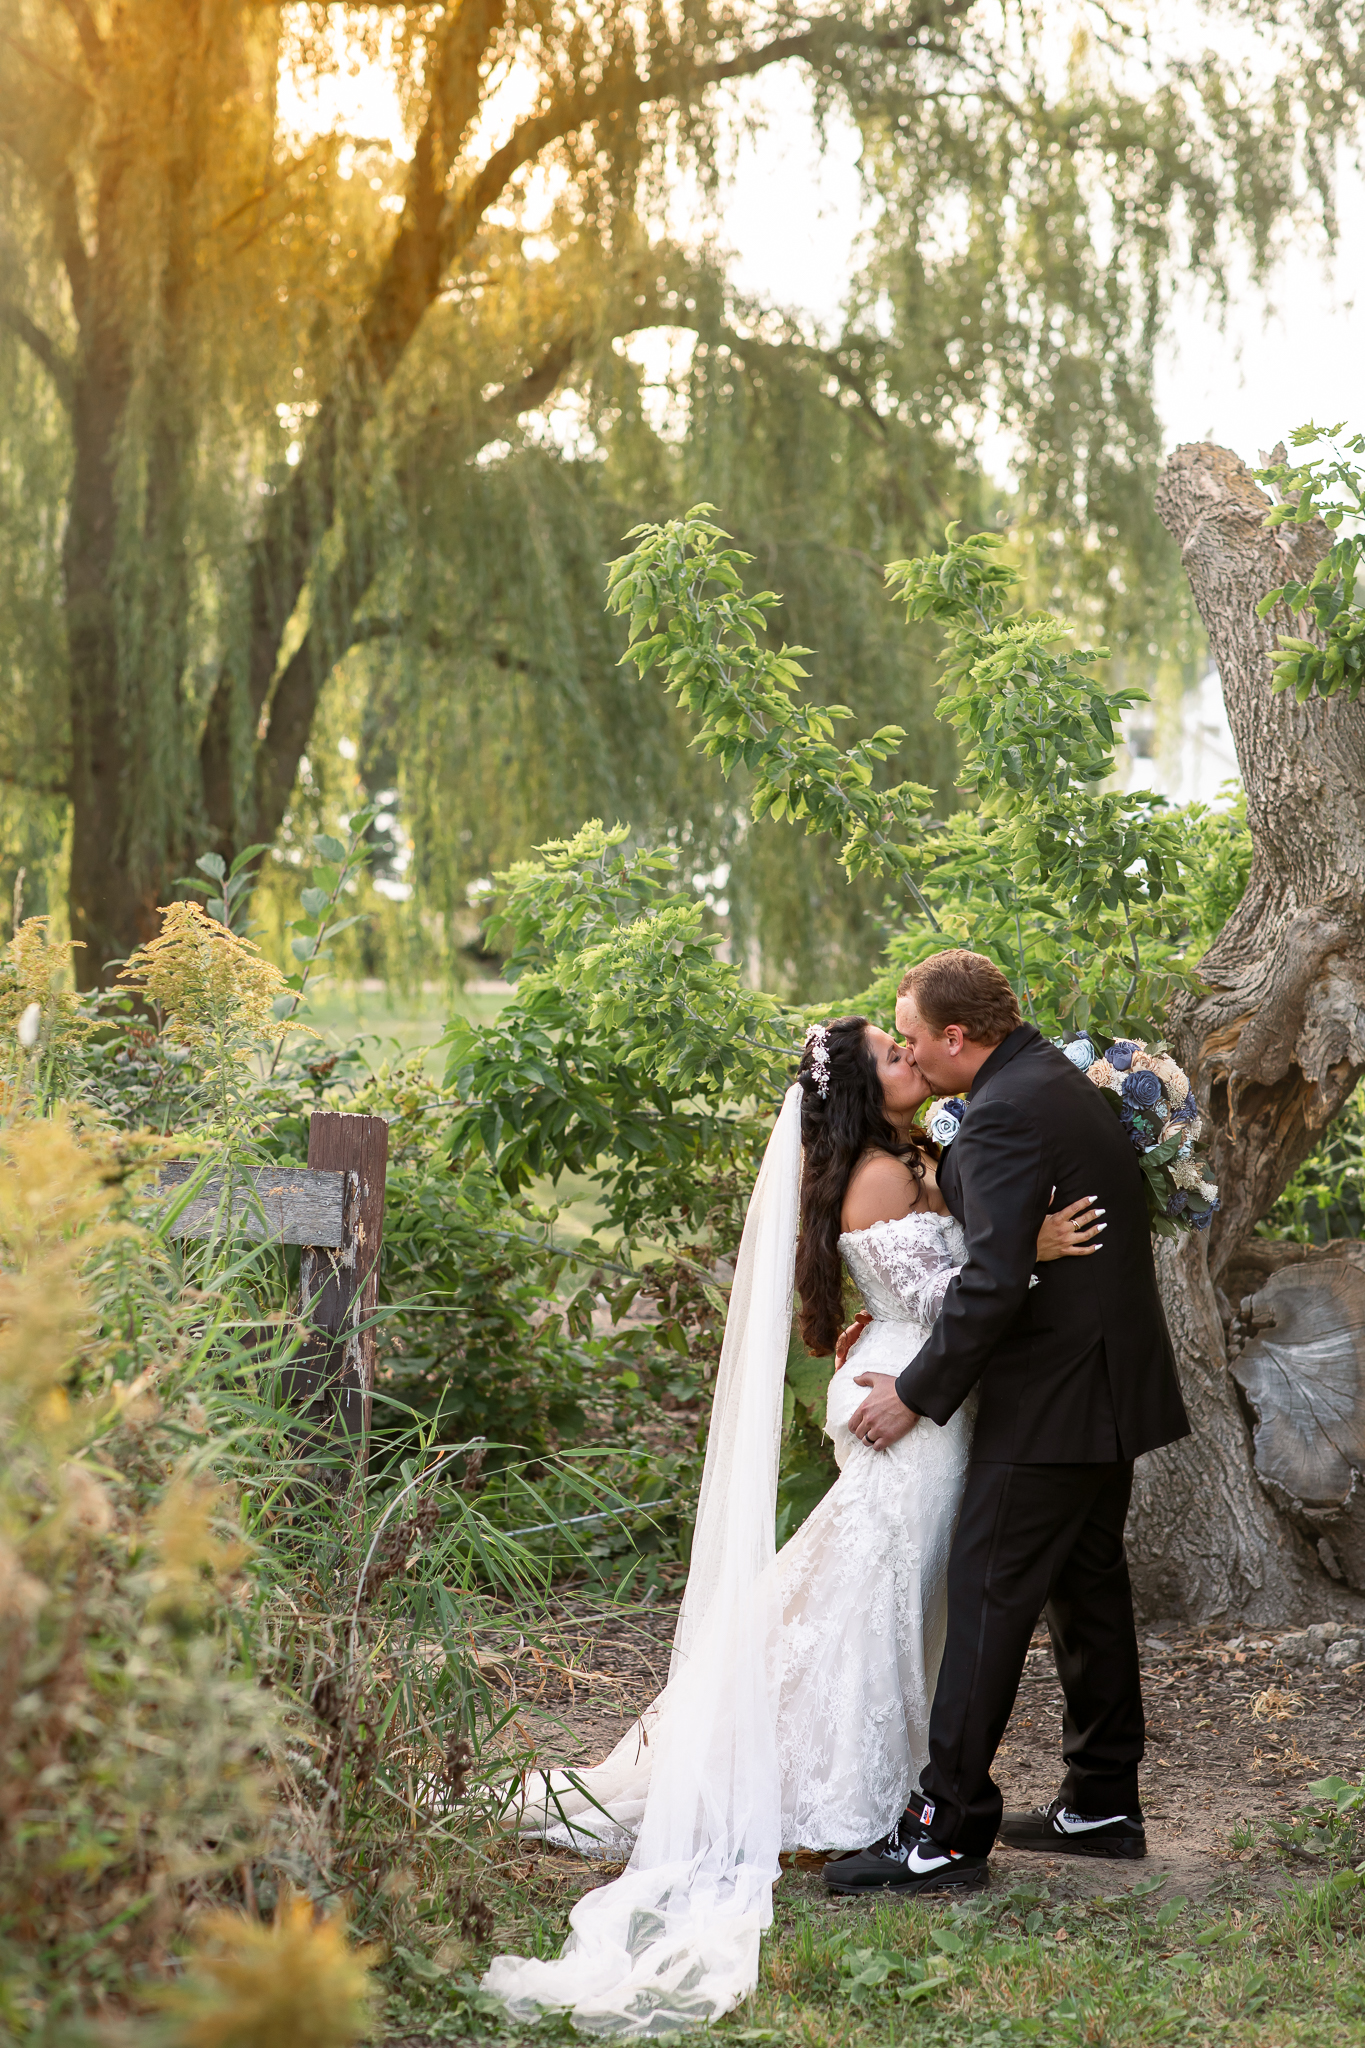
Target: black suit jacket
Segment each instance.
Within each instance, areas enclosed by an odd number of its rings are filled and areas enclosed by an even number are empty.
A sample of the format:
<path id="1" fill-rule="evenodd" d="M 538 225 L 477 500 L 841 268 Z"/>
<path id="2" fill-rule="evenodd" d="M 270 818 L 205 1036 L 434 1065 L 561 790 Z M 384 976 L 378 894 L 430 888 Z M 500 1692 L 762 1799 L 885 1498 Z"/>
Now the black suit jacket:
<path id="1" fill-rule="evenodd" d="M 930 1338 L 896 1380 L 904 1404 L 942 1425 L 979 1385 L 974 1457 L 1013 1463 L 1098 1463 L 1129 1459 L 1189 1434 L 1156 1278 L 1141 1170 L 1128 1134 L 1098 1090 L 1031 1025 L 1020 1025 L 997 1047 L 976 1075 L 960 1130 L 938 1169 L 940 1190 L 967 1237 L 967 1262 L 950 1283 Z M 1052 1261 L 1035 1267 L 1037 1234 L 1047 1211 L 1091 1195 L 1107 1211 L 1103 1250 L 1092 1257 Z"/>

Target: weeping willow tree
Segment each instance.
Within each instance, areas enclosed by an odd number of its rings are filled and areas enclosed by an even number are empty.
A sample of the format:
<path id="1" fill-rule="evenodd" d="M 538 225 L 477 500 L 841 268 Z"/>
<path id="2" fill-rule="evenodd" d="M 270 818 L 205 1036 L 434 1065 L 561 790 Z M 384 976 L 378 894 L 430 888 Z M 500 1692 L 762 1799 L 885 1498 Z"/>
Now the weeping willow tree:
<path id="1" fill-rule="evenodd" d="M 1019 443 L 1019 500 L 1041 583 L 1080 549 L 1097 609 L 1134 613 L 1160 562 L 1142 478 L 1156 454 L 1149 360 L 1173 265 L 1218 280 L 1231 237 L 1264 269 L 1287 222 L 1330 223 L 1329 144 L 1355 117 L 1359 6 L 1228 7 L 1261 36 L 1259 66 L 1151 38 L 1143 11 L 1076 6 L 1069 54 L 1052 9 L 951 0 L 813 10 L 698 0 L 668 11 L 611 0 L 466 0 L 454 7 L 248 9 L 238 0 L 5 0 L 6 90 L 0 115 L 3 602 L 9 679 L 0 735 L 10 848 L 69 829 L 70 921 L 88 982 L 147 933 L 152 910 L 195 851 L 273 841 L 287 816 L 327 682 L 345 660 L 364 663 L 368 745 L 406 785 L 427 878 L 449 892 L 533 834 L 592 807 L 670 823 L 705 885 L 754 907 L 736 933 L 799 973 L 810 932 L 830 931 L 826 875 L 811 852 L 788 862 L 776 896 L 733 803 L 686 754 L 681 730 L 626 703 L 598 611 L 599 567 L 629 523 L 703 496 L 723 502 L 760 575 L 789 592 L 775 630 L 819 643 L 860 720 L 893 715 L 922 739 L 927 780 L 950 773 L 928 723 L 924 664 L 892 646 L 878 591 L 880 565 L 978 496 L 971 451 L 985 423 L 1003 424 Z M 713 190 L 732 85 L 778 63 L 805 69 L 820 112 L 861 126 L 866 174 L 886 200 L 876 247 L 836 344 L 732 297 L 713 267 L 659 236 L 670 180 L 691 169 Z M 404 111 L 407 152 L 339 131 L 294 137 L 280 119 L 281 92 L 360 57 L 392 76 Z M 623 339 L 658 326 L 694 332 L 681 439 L 651 431 Z M 568 387 L 578 395 L 584 447 L 566 456 L 537 423 Z"/>

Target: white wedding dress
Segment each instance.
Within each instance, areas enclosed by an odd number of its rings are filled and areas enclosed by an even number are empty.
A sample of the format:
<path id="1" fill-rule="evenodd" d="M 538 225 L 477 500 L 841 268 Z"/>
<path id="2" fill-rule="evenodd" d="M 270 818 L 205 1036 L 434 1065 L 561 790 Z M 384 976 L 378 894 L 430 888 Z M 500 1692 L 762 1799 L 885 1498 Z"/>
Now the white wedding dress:
<path id="1" fill-rule="evenodd" d="M 854 1850 L 884 1834 L 904 1806 L 927 1756 L 927 1721 L 945 1633 L 945 1571 L 970 1451 L 971 1403 L 942 1428 L 926 1419 L 884 1453 L 855 1440 L 846 1425 L 866 1394 L 853 1381 L 864 1372 L 899 1373 L 921 1346 L 966 1248 L 957 1222 L 925 1212 L 843 1235 L 839 1248 L 874 1320 L 830 1383 L 826 1419 L 840 1477 L 781 1552 L 772 1554 L 777 1438 L 790 1311 L 795 1188 L 789 1099 L 766 1159 L 748 1218 L 727 1324 L 693 1552 L 668 1685 L 599 1766 L 529 1780 L 516 1816 L 522 1830 L 596 1856 L 631 1857 L 624 1876 L 578 1902 L 564 1953 L 554 1961 L 498 1956 L 483 1981 L 521 2021 L 565 2009 L 583 2031 L 641 2037 L 715 2020 L 753 1988 L 781 1850 Z M 770 1173 L 783 1137 L 782 1174 Z"/>

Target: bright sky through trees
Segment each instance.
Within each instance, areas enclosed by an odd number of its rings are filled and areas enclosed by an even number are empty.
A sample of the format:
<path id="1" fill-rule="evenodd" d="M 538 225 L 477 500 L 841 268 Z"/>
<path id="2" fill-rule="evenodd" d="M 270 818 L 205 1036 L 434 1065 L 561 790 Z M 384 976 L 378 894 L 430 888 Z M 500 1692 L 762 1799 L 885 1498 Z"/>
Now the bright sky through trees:
<path id="1" fill-rule="evenodd" d="M 1356 304 L 1355 283 L 1365 254 L 1365 179 L 1343 153 L 1339 169 L 1339 244 L 1334 263 L 1324 264 L 1321 248 L 1291 247 L 1284 255 L 1267 296 L 1248 281 L 1237 258 L 1230 304 L 1222 314 L 1199 292 L 1179 300 L 1158 355 L 1158 394 L 1168 445 L 1207 437 L 1234 448 L 1248 460 L 1307 417 L 1365 424 L 1359 393 L 1359 363 L 1365 359 L 1365 308 Z M 840 306 L 858 260 L 860 234 L 871 218 L 858 170 L 859 137 L 842 110 L 832 112 L 823 151 L 815 130 L 808 79 L 786 67 L 745 82 L 734 96 L 751 132 L 734 132 L 718 222 L 709 219 L 695 194 L 679 192 L 671 228 L 709 234 L 731 255 L 730 276 L 744 294 L 811 316 L 828 332 L 836 331 Z M 281 92 L 281 117 L 301 135 L 334 126 L 387 141 L 407 155 L 398 101 L 383 67 L 366 64 L 349 76 L 334 76 Z M 696 337 L 657 331 L 630 343 L 630 356 L 660 381 L 660 412 L 664 410 L 663 381 L 684 363 Z M 513 118 L 522 109 L 517 80 L 510 77 L 488 119 Z M 1211 25 L 1200 16 L 1196 32 L 1222 48 L 1234 34 L 1227 21 Z M 1005 441 L 983 451 L 989 467 L 1005 471 L 1009 452 Z M 574 424 L 570 405 L 558 437 L 571 437 Z M 1176 15 L 1159 7 L 1163 30 L 1174 30 Z"/>

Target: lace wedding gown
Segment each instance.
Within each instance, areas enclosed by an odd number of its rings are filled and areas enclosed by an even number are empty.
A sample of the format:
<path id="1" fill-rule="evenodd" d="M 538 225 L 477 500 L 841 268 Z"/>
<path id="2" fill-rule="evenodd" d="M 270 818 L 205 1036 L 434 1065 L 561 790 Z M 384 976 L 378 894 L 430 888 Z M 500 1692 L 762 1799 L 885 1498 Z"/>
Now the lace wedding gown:
<path id="1" fill-rule="evenodd" d="M 867 1371 L 897 1374 L 921 1345 L 966 1250 L 960 1225 L 927 1212 L 843 1235 L 839 1249 L 874 1319 L 829 1387 L 827 1421 L 840 1478 L 781 1552 L 771 1556 L 771 1507 L 767 1508 L 769 1561 L 743 1585 L 717 1585 L 698 1624 L 689 1626 L 695 1583 L 717 1567 L 695 1553 L 667 1686 L 600 1766 L 528 1781 L 519 1826 L 587 1854 L 632 1857 L 623 1877 L 578 1902 L 564 1954 L 552 1962 L 506 1956 L 495 1958 L 483 1982 L 519 2020 L 566 2008 L 582 2031 L 641 2036 L 716 2019 L 752 1989 L 781 1849 L 857 1849 L 884 1833 L 903 1808 L 927 1756 L 927 1724 L 944 1636 L 946 1566 L 970 1449 L 970 1403 L 942 1429 L 927 1419 L 883 1453 L 854 1440 L 847 1423 L 866 1393 L 853 1380 Z M 718 1444 L 728 1442 L 733 1424 L 713 1419 L 702 1510 Z M 734 1488 L 742 1461 L 731 1457 L 726 1482 Z"/>

